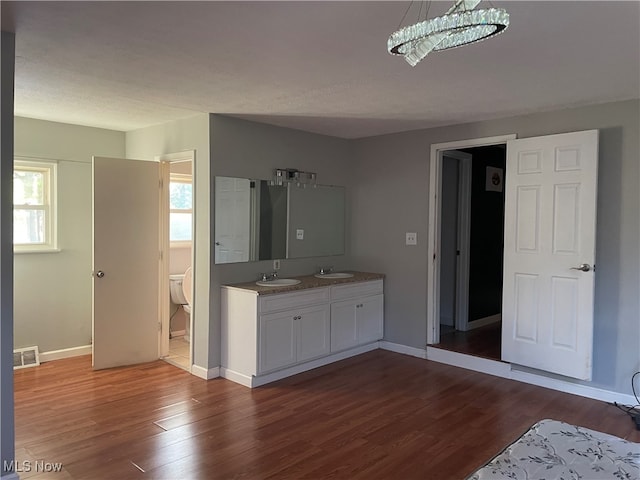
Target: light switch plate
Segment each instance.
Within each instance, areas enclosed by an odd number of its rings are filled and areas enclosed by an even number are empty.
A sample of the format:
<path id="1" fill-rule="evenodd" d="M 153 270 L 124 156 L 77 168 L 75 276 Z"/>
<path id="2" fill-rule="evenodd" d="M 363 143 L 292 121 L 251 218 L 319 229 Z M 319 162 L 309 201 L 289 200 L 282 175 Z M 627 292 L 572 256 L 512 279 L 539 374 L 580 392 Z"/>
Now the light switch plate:
<path id="1" fill-rule="evenodd" d="M 413 232 L 407 232 L 406 235 L 406 245 L 417 245 L 417 233 Z"/>
<path id="2" fill-rule="evenodd" d="M 274 261 L 273 259 L 273 269 L 277 271 L 278 270 L 280 269 L 280 261 L 279 259 L 275 259 Z"/>
<path id="3" fill-rule="evenodd" d="M 296 232 L 296 236 L 297 240 L 303 240 L 304 238 L 304 229 L 297 229 Z"/>

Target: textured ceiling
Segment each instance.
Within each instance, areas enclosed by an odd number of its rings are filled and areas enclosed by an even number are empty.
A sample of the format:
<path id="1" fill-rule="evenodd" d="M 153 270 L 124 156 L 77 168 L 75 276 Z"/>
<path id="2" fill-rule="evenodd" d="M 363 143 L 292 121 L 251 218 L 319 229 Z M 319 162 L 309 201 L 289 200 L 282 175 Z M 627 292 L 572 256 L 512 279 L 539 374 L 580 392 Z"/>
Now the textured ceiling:
<path id="1" fill-rule="evenodd" d="M 542 1 L 491 2 L 508 10 L 512 23 L 505 33 L 481 43 L 431 55 L 414 68 L 386 52 L 386 37 L 397 28 L 410 2 L 81 2 L 2 2 L 2 30 L 16 31 L 16 115 L 127 131 L 204 112 L 220 113 L 339 137 L 352 138 L 640 97 L 640 2 Z M 453 1 L 431 3 L 429 17 L 442 14 Z M 418 1 L 409 12 L 405 24 L 418 21 Z M 478 8 L 490 6 L 483 1 Z"/>

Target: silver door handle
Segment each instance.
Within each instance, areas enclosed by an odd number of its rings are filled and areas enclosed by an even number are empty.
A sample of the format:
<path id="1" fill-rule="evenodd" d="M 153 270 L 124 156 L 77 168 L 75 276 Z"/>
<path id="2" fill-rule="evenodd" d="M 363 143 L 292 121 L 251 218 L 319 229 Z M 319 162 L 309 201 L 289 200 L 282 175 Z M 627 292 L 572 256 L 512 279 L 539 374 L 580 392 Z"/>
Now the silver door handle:
<path id="1" fill-rule="evenodd" d="M 574 270 L 578 270 L 584 272 L 588 272 L 591 270 L 591 266 L 588 264 L 584 263 L 577 267 L 571 267 L 570 269 Z"/>
<path id="2" fill-rule="evenodd" d="M 100 271 L 97 271 L 96 275 L 98 278 L 102 278 L 106 275 L 105 274 L 103 271 L 99 270 Z"/>

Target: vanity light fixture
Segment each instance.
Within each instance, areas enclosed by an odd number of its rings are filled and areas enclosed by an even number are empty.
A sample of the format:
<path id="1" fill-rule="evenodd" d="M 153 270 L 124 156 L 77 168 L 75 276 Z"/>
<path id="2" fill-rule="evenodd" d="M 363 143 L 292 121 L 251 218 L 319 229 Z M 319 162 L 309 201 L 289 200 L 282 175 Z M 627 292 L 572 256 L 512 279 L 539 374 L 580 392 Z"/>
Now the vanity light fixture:
<path id="1" fill-rule="evenodd" d="M 308 185 L 316 186 L 316 182 L 317 174 L 313 172 L 306 172 L 295 169 L 276 169 L 274 172 L 274 178 L 271 184 L 281 186 L 290 183 L 294 183 L 297 187 L 301 186 L 305 187 Z"/>
<path id="2" fill-rule="evenodd" d="M 415 66 L 432 51 L 439 51 L 466 45 L 480 41 L 503 32 L 509 25 L 509 15 L 504 9 L 494 8 L 483 10 L 472 10 L 479 4 L 481 0 L 456 0 L 453 6 L 447 11 L 445 15 L 427 20 L 421 21 L 412 25 L 399 29 L 390 36 L 387 43 L 389 54 L 402 55 L 411 66 Z"/>

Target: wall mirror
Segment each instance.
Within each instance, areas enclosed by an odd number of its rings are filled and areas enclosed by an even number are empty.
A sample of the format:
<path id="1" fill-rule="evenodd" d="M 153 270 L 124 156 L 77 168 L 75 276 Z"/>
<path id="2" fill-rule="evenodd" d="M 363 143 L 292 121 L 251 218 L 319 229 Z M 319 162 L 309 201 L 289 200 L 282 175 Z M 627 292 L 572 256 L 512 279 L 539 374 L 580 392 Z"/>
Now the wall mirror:
<path id="1" fill-rule="evenodd" d="M 321 185 L 298 185 L 294 182 L 276 186 L 267 180 L 263 180 L 217 176 L 215 180 L 215 264 L 279 259 L 339 255 L 344 254 L 345 212 L 345 187 Z"/>

